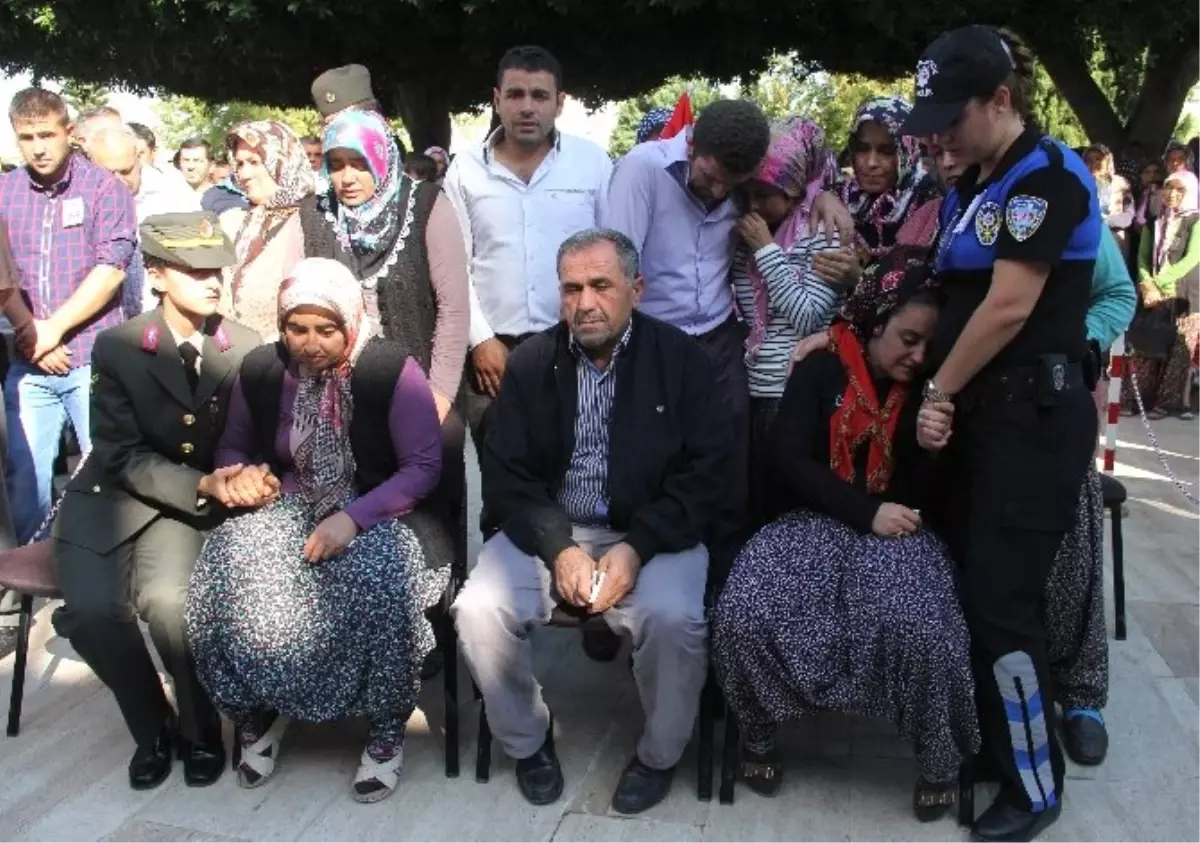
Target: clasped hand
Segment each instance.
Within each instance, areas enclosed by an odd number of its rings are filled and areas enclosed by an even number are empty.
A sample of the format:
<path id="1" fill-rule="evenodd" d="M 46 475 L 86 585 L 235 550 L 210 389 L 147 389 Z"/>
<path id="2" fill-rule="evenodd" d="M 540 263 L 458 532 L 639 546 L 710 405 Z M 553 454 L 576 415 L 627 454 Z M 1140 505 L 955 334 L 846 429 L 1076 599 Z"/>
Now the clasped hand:
<path id="1" fill-rule="evenodd" d="M 950 402 L 936 402 L 925 400 L 921 406 L 917 420 L 917 442 L 922 448 L 934 452 L 940 451 L 947 445 L 951 435 L 954 410 L 954 404 Z"/>
<path id="2" fill-rule="evenodd" d="M 275 500 L 279 495 L 281 484 L 267 465 L 249 466 L 239 464 L 219 469 L 201 479 L 199 490 L 202 496 L 215 499 L 228 508 L 258 508 Z"/>
<path id="3" fill-rule="evenodd" d="M 592 614 L 603 613 L 622 601 L 634 587 L 641 565 L 641 561 L 636 551 L 628 544 L 621 542 L 612 546 L 598 561 L 577 545 L 562 551 L 556 558 L 553 564 L 554 583 L 559 596 L 566 602 L 579 607 L 587 607 Z M 590 599 L 594 574 L 604 574 L 604 579 L 594 602 Z"/>

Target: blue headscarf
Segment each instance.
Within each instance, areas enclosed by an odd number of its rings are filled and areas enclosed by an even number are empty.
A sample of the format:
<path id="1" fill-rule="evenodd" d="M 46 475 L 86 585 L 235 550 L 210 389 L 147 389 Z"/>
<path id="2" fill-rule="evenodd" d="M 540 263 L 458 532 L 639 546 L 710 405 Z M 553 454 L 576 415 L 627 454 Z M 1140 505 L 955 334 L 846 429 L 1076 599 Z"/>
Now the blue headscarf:
<path id="1" fill-rule="evenodd" d="M 661 130 L 669 121 L 673 113 L 673 109 L 664 107 L 658 107 L 647 111 L 636 129 L 636 143 L 643 143 L 649 140 L 655 130 Z"/>
<path id="2" fill-rule="evenodd" d="M 336 201 L 331 192 L 323 199 L 333 216 L 335 233 L 343 247 L 362 255 L 390 247 L 394 241 L 393 235 L 400 223 L 398 205 L 405 179 L 398 147 L 385 122 L 376 113 L 350 109 L 336 115 L 326 127 L 323 140 L 325 155 L 324 173 L 328 179 L 329 152 L 334 149 L 347 149 L 364 158 L 375 182 L 376 191 L 373 197 L 358 207 L 350 208 Z"/>

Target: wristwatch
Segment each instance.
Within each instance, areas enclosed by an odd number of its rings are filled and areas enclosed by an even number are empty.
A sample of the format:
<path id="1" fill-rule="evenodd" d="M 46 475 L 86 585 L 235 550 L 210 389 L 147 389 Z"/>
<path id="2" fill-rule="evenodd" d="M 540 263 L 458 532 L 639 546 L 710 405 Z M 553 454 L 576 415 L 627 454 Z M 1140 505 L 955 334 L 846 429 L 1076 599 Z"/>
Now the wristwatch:
<path id="1" fill-rule="evenodd" d="M 936 385 L 931 378 L 924 383 L 922 391 L 922 396 L 924 400 L 935 403 L 950 403 L 954 401 L 954 396 L 944 392 Z"/>

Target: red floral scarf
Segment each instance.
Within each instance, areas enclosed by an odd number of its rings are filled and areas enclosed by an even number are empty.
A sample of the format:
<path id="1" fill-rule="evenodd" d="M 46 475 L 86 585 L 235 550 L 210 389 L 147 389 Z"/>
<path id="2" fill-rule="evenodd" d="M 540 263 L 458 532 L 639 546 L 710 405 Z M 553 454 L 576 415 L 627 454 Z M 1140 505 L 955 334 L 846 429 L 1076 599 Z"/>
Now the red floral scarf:
<path id="1" fill-rule="evenodd" d="M 842 400 L 832 417 L 830 428 L 830 468 L 842 481 L 855 482 L 854 454 L 863 441 L 869 441 L 866 488 L 869 493 L 881 493 L 887 489 L 893 469 L 892 444 L 898 415 L 908 391 L 905 385 L 897 383 L 892 386 L 881 409 L 867 366 L 863 346 L 846 322 L 839 322 L 829 329 L 833 347 L 845 371 L 847 384 Z"/>

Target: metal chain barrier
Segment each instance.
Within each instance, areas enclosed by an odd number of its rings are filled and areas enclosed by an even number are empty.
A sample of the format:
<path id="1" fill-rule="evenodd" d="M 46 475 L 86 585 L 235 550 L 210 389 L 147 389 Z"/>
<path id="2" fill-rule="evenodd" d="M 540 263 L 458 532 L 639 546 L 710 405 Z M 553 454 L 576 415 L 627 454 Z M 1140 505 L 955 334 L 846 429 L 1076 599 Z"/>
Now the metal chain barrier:
<path id="1" fill-rule="evenodd" d="M 1138 408 L 1138 414 L 1141 420 L 1153 450 L 1158 460 L 1166 474 L 1182 495 L 1194 505 L 1200 506 L 1200 501 L 1188 491 L 1185 484 L 1180 480 L 1171 468 L 1159 444 L 1156 436 L 1147 418 L 1135 368 L 1130 366 L 1126 374 L 1130 379 Z"/>
<path id="2" fill-rule="evenodd" d="M 33 544 L 47 537 L 52 523 L 56 517 L 66 492 L 55 499 L 48 513 L 41 524 L 31 538 L 28 544 Z M 85 465 L 90 452 L 81 457 L 70 477 L 68 483 L 75 478 Z"/>

